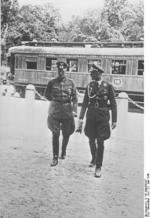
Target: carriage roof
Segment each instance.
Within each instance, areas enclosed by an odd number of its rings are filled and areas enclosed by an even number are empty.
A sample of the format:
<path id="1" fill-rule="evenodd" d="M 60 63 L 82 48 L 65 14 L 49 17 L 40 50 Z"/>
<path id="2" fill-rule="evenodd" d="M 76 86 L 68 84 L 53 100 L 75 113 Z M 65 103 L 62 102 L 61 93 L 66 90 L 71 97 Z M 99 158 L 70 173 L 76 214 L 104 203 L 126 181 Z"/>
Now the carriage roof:
<path id="1" fill-rule="evenodd" d="M 44 47 L 26 46 L 17 46 L 9 49 L 10 54 L 11 53 L 24 54 L 36 54 L 55 55 L 65 55 L 88 56 L 143 56 L 144 54 L 144 49 L 142 48 L 86 48 L 66 47 Z"/>

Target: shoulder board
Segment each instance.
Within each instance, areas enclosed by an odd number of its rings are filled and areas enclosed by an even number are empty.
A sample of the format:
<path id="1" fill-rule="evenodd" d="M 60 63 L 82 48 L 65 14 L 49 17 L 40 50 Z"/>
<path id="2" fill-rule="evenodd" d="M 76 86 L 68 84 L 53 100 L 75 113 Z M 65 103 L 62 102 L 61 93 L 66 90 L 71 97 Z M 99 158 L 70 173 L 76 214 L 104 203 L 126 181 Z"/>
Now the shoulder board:
<path id="1" fill-rule="evenodd" d="M 51 82 L 52 82 L 56 80 L 56 79 L 57 78 L 53 77 L 48 81 Z"/>
<path id="2" fill-rule="evenodd" d="M 66 77 L 66 79 L 72 82 L 73 83 L 74 83 L 73 79 Z"/>

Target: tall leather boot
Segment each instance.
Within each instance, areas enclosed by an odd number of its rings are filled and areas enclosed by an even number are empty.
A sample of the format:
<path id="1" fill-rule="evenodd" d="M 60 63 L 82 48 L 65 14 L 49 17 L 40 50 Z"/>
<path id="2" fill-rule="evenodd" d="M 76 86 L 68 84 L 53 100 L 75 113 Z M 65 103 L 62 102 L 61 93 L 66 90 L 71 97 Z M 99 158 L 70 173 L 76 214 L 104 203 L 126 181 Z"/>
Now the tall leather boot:
<path id="1" fill-rule="evenodd" d="M 93 167 L 96 163 L 96 147 L 95 138 L 89 138 L 90 152 L 91 150 L 92 159 L 89 165 L 89 167 Z"/>
<path id="2" fill-rule="evenodd" d="M 63 159 L 67 158 L 66 157 L 66 151 L 69 139 L 69 136 L 63 136 L 62 146 L 62 150 L 60 158 Z"/>
<path id="3" fill-rule="evenodd" d="M 58 164 L 58 160 L 59 148 L 59 136 L 54 134 L 53 134 L 52 138 L 53 150 L 53 159 L 51 165 L 52 166 L 56 166 Z"/>
<path id="4" fill-rule="evenodd" d="M 96 165 L 95 172 L 94 176 L 97 177 L 101 177 L 101 169 L 103 160 L 104 150 L 104 141 L 102 140 L 98 140 L 98 146 L 97 150 Z"/>

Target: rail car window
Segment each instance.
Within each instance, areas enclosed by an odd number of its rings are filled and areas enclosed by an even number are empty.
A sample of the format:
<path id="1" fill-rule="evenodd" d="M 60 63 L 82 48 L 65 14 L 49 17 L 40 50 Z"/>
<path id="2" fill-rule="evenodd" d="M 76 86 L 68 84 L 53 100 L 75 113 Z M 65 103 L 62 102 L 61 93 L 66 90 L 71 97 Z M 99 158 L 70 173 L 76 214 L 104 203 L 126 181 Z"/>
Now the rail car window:
<path id="1" fill-rule="evenodd" d="M 138 63 L 138 75 L 143 75 L 144 69 L 144 61 L 143 60 L 139 60 Z"/>
<path id="2" fill-rule="evenodd" d="M 57 60 L 55 59 L 50 58 L 46 58 L 46 70 L 56 70 L 56 64 Z"/>
<path id="3" fill-rule="evenodd" d="M 91 65 L 95 63 L 96 64 L 101 65 L 101 60 L 88 60 L 88 72 L 90 70 L 91 66 Z"/>
<path id="4" fill-rule="evenodd" d="M 37 62 L 28 61 L 26 62 L 27 66 L 27 69 L 37 69 Z"/>
<path id="5" fill-rule="evenodd" d="M 67 66 L 67 71 L 72 72 L 77 72 L 78 70 L 78 60 L 76 59 L 67 59 L 67 63 L 68 67 Z"/>
<path id="6" fill-rule="evenodd" d="M 126 60 L 112 60 L 112 74 L 125 74 L 126 72 Z"/>

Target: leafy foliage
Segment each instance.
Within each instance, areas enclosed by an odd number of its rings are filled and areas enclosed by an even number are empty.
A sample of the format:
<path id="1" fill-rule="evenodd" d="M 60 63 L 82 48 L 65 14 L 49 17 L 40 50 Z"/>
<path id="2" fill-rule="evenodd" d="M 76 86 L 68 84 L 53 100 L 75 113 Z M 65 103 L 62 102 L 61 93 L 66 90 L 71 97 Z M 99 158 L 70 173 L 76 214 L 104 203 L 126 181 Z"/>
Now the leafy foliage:
<path id="1" fill-rule="evenodd" d="M 39 40 L 57 40 L 58 38 L 58 30 L 60 19 L 60 15 L 58 10 L 54 8 L 51 4 L 46 4 L 42 6 L 37 5 L 35 6 L 31 5 L 27 5 L 23 6 L 19 9 L 18 5 L 17 0 L 2 0 L 2 19 L 1 23 L 2 27 L 2 38 L 6 38 L 7 45 L 15 45 L 20 43 L 20 41 L 29 41 L 34 39 Z"/>
<path id="2" fill-rule="evenodd" d="M 14 22 L 17 14 L 18 12 L 18 4 L 17 0 L 1 0 L 1 35 L 2 39 L 6 38 L 7 32 L 9 26 L 13 25 Z"/>
<path id="3" fill-rule="evenodd" d="M 2 39 L 6 39 L 7 45 L 10 46 L 18 44 L 22 41 L 30 40 L 57 41 L 66 41 L 64 42 L 73 41 L 78 42 L 86 41 L 90 41 L 97 42 L 95 41 L 134 40 L 139 40 L 143 39 L 144 35 L 144 19 L 143 21 L 144 14 L 144 10 L 143 1 L 138 2 L 133 4 L 129 3 L 128 0 L 105 0 L 104 8 L 102 9 L 89 10 L 85 13 L 83 17 L 73 17 L 68 24 L 63 24 L 60 15 L 59 11 L 52 4 L 38 5 L 35 6 L 31 5 L 25 5 L 19 8 L 17 0 L 1 0 L 1 9 L 2 13 L 1 18 L 1 25 L 2 29 L 1 33 Z"/>
<path id="4" fill-rule="evenodd" d="M 122 15 L 123 25 L 121 29 L 121 30 L 125 36 L 125 39 L 128 40 L 136 40 L 134 41 L 143 40 L 144 38 L 144 6 L 142 1 L 140 1 L 136 6 L 132 4 L 129 5 L 129 7 L 122 10 Z"/>
<path id="5" fill-rule="evenodd" d="M 43 6 L 36 6 L 28 5 L 24 6 L 20 9 L 18 18 L 17 20 L 20 24 L 18 27 L 18 33 L 19 31 L 22 35 L 21 41 L 22 40 L 24 41 L 29 40 L 35 39 L 38 40 L 50 40 L 53 38 L 57 38 L 57 36 L 59 17 L 60 17 L 58 12 L 52 5 L 48 4 L 47 4 Z"/>
<path id="6" fill-rule="evenodd" d="M 144 32 L 143 28 L 144 24 L 143 20 L 144 14 L 144 10 L 143 1 L 138 2 L 133 5 L 126 0 L 105 0 L 105 2 L 103 10 L 98 9 L 89 11 L 85 14 L 83 18 L 76 17 L 72 19 L 69 24 L 66 31 L 66 36 L 64 30 L 63 35 L 63 40 L 72 41 L 87 41 L 92 38 L 93 40 L 104 41 L 113 41 L 117 40 L 121 41 L 128 40 L 142 40 L 144 36 Z M 59 39 L 62 40 L 62 38 Z"/>

